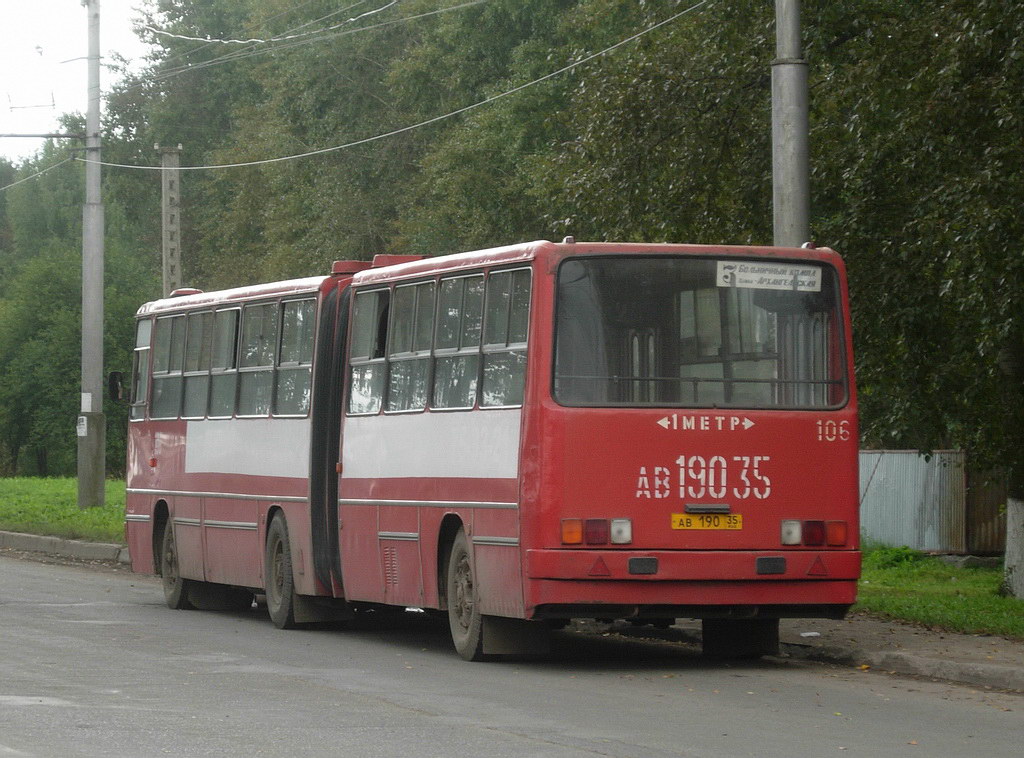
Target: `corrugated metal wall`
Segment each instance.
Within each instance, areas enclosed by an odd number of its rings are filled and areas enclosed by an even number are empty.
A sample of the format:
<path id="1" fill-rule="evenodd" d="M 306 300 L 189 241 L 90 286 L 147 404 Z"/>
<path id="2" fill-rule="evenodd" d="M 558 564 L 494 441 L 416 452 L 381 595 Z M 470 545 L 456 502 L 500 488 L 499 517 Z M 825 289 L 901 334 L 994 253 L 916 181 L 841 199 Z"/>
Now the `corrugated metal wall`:
<path id="1" fill-rule="evenodd" d="M 863 450 L 860 456 L 861 531 L 871 541 L 896 546 L 905 545 L 918 550 L 947 553 L 999 553 L 1005 548 L 1005 518 L 1000 512 L 1006 497 L 1005 479 L 968 474 L 966 456 L 963 451 L 935 451 L 927 458 L 916 451 Z"/>

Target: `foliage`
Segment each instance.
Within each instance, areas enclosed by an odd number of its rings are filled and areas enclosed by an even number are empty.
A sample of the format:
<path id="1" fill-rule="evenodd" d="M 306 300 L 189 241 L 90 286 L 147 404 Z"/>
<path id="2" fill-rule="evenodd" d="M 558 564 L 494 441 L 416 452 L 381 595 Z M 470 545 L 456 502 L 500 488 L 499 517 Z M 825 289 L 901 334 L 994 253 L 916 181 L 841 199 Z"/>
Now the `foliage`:
<path id="1" fill-rule="evenodd" d="M 207 289 L 324 272 L 332 259 L 406 252 L 438 254 L 542 237 L 768 244 L 771 240 L 770 65 L 774 52 L 773 8 L 760 0 L 717 0 L 579 67 L 512 94 L 504 94 L 635 34 L 691 6 L 691 0 L 493 0 L 464 7 L 460 0 L 406 0 L 349 23 L 370 5 L 279 0 L 151 0 L 149 23 L 180 35 L 221 38 L 286 36 L 342 25 L 292 40 L 231 47 L 145 33 L 156 46 L 150 68 L 119 85 L 107 100 L 104 157 L 120 163 L 155 164 L 154 144 L 182 144 L 184 166 L 242 162 L 316 151 L 370 139 L 353 147 L 255 167 L 183 172 L 183 266 L 189 284 Z M 1012 462 L 1024 473 L 1024 382 L 1006 379 L 1000 359 L 1024 343 L 1022 229 L 1024 137 L 1024 4 L 985 0 L 944 0 L 923 4 L 888 0 L 804 1 L 802 17 L 811 88 L 812 226 L 815 239 L 844 253 L 850 275 L 863 443 L 888 447 L 966 447 L 979 467 Z M 80 166 L 70 164 L 0 196 L 0 471 L 66 470 L 74 394 L 74 256 L 80 232 Z M 109 368 L 128 368 L 130 310 L 158 291 L 159 183 L 149 171 L 104 170 L 108 226 Z M 66 150 L 53 144 L 23 166 L 0 165 L 0 180 L 25 176 L 62 160 Z M 46 281 L 67 312 L 42 314 L 30 307 L 33 292 Z M 498 97 L 467 112 L 378 140 L 374 138 Z M 120 446 L 123 424 L 112 418 L 110 438 Z"/>
<path id="2" fill-rule="evenodd" d="M 123 480 L 108 480 L 106 487 L 105 506 L 81 510 L 77 505 L 76 480 L 71 478 L 0 478 L 0 530 L 112 543 L 124 543 L 124 521 L 125 493 Z"/>
<path id="3" fill-rule="evenodd" d="M 1024 601 L 1000 595 L 999 589 L 1003 574 L 997 569 L 975 568 L 958 568 L 945 564 L 934 558 L 917 555 L 906 549 L 896 548 L 887 553 L 876 551 L 867 553 L 855 609 L 877 615 L 962 633 L 1000 635 L 1024 640 Z M 878 553 L 897 559 L 890 563 L 871 559 Z"/>
<path id="4" fill-rule="evenodd" d="M 906 546 L 894 547 L 886 547 L 880 546 L 872 549 L 865 549 L 863 553 L 863 566 L 867 569 L 885 569 L 900 566 L 922 560 L 927 556 L 923 553 Z"/>

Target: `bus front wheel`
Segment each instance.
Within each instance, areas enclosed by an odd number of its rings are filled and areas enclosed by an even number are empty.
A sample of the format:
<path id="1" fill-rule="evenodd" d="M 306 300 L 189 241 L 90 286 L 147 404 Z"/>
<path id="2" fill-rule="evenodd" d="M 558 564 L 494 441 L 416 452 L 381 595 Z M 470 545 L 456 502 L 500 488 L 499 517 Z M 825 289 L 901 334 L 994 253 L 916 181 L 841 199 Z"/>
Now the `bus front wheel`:
<path id="1" fill-rule="evenodd" d="M 287 525 L 283 516 L 278 516 L 273 519 L 269 528 L 266 545 L 265 562 L 266 601 L 269 614 L 275 626 L 281 629 L 291 629 L 296 627 L 295 616 L 294 583 Z"/>
<path id="2" fill-rule="evenodd" d="M 482 618 L 479 605 L 478 588 L 476 584 L 469 545 L 464 530 L 460 529 L 455 538 L 449 557 L 446 586 L 449 623 L 454 647 L 461 657 L 468 661 L 479 661 L 483 659 L 482 644 Z"/>

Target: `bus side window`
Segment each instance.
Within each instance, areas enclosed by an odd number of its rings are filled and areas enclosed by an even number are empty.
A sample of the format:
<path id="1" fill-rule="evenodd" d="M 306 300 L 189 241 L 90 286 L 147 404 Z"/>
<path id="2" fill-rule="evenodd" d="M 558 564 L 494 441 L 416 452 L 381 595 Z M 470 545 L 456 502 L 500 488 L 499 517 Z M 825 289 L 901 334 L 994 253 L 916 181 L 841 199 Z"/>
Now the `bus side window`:
<path id="1" fill-rule="evenodd" d="M 239 363 L 239 387 L 237 416 L 268 416 L 270 411 L 277 349 L 279 320 L 277 303 L 247 305 L 243 308 Z"/>
<path id="2" fill-rule="evenodd" d="M 434 299 L 434 281 L 426 283 L 396 287 L 391 317 L 390 343 L 388 348 L 389 366 L 386 411 L 423 410 L 427 402 L 430 373 L 430 355 L 433 333 Z"/>
<path id="3" fill-rule="evenodd" d="M 350 367 L 350 378 L 348 414 L 373 414 L 379 412 L 383 403 L 386 370 L 385 351 L 388 318 L 389 290 L 358 291 L 354 298 L 351 334 Z"/>
<path id="4" fill-rule="evenodd" d="M 483 314 L 484 281 L 482 275 L 441 279 L 438 301 L 437 329 L 435 341 L 435 371 L 432 407 L 447 409 L 470 409 L 475 406 L 479 382 L 480 348 Z"/>
<path id="5" fill-rule="evenodd" d="M 147 318 L 137 322 L 136 344 L 134 353 L 130 413 L 131 419 L 141 419 L 145 417 L 148 394 L 150 348 L 153 323 L 151 319 Z"/>
<path id="6" fill-rule="evenodd" d="M 214 329 L 213 350 L 211 362 L 211 387 L 209 413 L 210 417 L 230 417 L 234 413 L 237 378 L 237 349 L 238 327 L 240 311 L 236 308 L 216 311 L 214 318 Z"/>
<path id="7" fill-rule="evenodd" d="M 517 406 L 522 404 L 525 373 L 531 280 L 529 268 L 491 273 L 487 281 L 484 332 L 482 397 L 481 405 L 485 407 Z"/>
<path id="8" fill-rule="evenodd" d="M 187 320 L 187 330 L 184 365 L 184 398 L 182 416 L 188 418 L 201 418 L 206 415 L 210 380 L 209 372 L 213 337 L 213 313 L 209 311 L 188 314 Z"/>
<path id="9" fill-rule="evenodd" d="M 280 352 L 274 402 L 274 415 L 305 415 L 310 410 L 311 372 L 314 337 L 315 303 L 313 299 L 283 302 Z"/>
<path id="10" fill-rule="evenodd" d="M 180 413 L 182 390 L 182 363 L 184 348 L 185 326 L 185 317 L 181 315 L 157 318 L 153 354 L 153 368 L 152 399 L 150 412 L 151 418 L 165 419 L 178 417 Z"/>

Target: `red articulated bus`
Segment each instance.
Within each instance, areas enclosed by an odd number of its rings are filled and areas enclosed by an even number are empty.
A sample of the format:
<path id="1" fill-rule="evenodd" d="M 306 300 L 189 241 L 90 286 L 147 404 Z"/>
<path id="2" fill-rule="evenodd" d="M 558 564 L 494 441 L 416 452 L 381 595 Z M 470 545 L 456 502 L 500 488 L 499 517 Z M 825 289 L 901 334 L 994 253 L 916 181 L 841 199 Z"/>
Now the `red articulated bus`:
<path id="1" fill-rule="evenodd" d="M 432 258 L 380 256 L 371 263 L 337 262 L 328 276 L 205 293 L 190 289 L 140 307 L 131 394 L 126 529 L 134 571 L 160 574 L 170 607 L 245 608 L 263 593 L 273 622 L 281 628 L 339 618 L 382 605 L 447 611 L 455 648 L 465 659 L 544 650 L 550 629 L 574 618 L 623 619 L 664 625 L 677 618 L 703 619 L 705 652 L 742 656 L 775 652 L 780 617 L 842 617 L 854 600 L 859 569 L 856 405 L 845 271 L 839 255 L 826 249 L 575 242 L 569 238 Z"/>

